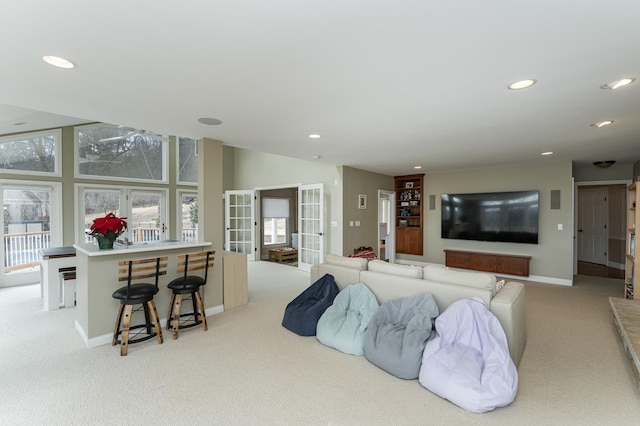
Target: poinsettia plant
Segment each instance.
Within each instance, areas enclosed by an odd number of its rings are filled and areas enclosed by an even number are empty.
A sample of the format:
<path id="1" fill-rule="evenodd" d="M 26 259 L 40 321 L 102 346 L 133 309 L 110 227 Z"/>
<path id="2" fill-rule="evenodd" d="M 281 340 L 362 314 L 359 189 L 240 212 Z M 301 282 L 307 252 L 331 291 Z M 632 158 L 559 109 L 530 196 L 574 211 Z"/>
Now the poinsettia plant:
<path id="1" fill-rule="evenodd" d="M 114 240 L 126 230 L 128 226 L 126 221 L 126 217 L 120 218 L 116 217 L 115 214 L 110 212 L 104 217 L 94 219 L 90 229 L 91 232 L 87 232 L 88 235 L 92 235 L 94 237 L 103 237 Z"/>

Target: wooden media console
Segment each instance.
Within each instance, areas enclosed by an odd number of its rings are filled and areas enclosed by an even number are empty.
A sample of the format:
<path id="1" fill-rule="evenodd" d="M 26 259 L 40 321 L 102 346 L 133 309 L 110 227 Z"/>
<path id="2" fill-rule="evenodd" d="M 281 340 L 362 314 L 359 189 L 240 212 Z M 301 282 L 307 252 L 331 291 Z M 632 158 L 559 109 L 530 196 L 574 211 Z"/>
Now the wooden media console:
<path id="1" fill-rule="evenodd" d="M 521 276 L 529 276 L 530 266 L 530 256 L 515 255 L 488 253 L 460 251 L 456 250 L 444 250 L 446 255 L 445 266 L 452 267 L 497 273 L 498 274 L 505 274 Z"/>

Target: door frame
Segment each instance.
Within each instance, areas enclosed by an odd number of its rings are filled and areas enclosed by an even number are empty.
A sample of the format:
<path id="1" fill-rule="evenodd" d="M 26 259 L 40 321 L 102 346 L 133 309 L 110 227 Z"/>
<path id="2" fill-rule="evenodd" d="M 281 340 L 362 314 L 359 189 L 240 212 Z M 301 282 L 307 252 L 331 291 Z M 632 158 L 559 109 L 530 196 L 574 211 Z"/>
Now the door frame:
<path id="1" fill-rule="evenodd" d="M 614 180 L 574 182 L 572 206 L 573 208 L 573 275 L 577 275 L 578 265 L 578 242 L 577 238 L 578 228 L 578 187 L 591 186 L 627 185 L 633 182 L 629 179 L 627 180 Z M 609 227 L 609 222 L 606 226 Z"/>
<path id="2" fill-rule="evenodd" d="M 49 227 L 50 225 L 50 247 L 62 246 L 63 239 L 62 196 L 62 182 L 0 179 L 0 190 L 9 189 L 14 189 L 29 188 L 51 190 Z M 21 274 L 5 274 L 2 270 L 0 273 L 0 288 L 26 284 L 32 284 L 40 281 L 40 271 L 20 273 Z M 0 254 L 4 257 L 4 249 L 0 249 Z M 1 219 L 0 225 L 4 226 L 4 218 Z"/>

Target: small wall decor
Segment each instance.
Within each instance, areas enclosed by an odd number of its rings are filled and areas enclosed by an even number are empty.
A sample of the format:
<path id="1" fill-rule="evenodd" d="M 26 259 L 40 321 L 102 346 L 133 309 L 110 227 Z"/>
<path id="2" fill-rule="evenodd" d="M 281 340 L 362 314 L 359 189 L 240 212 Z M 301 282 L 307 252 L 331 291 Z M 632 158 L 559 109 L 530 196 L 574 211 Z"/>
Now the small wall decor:
<path id="1" fill-rule="evenodd" d="M 412 182 L 406 182 L 405 184 L 405 188 L 413 188 L 414 183 Z"/>
<path id="2" fill-rule="evenodd" d="M 367 207 L 367 196 L 364 194 L 359 194 L 358 199 L 358 208 L 361 209 L 366 209 Z"/>

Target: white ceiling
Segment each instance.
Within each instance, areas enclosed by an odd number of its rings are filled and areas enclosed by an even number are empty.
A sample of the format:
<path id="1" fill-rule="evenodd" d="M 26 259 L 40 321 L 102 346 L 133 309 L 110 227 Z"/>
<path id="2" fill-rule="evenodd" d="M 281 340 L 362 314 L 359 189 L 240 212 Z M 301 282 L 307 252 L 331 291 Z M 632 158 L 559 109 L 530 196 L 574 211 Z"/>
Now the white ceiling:
<path id="1" fill-rule="evenodd" d="M 83 120 L 114 123 L 165 134 L 218 139 L 229 145 L 338 165 L 346 165 L 391 175 L 413 173 L 413 165 L 422 165 L 425 172 L 571 159 L 579 165 L 603 159 L 629 163 L 640 159 L 640 81 L 616 91 L 599 89 L 602 84 L 624 77 L 640 78 L 640 0 L 540 0 L 536 2 L 505 0 L 398 1 L 232 0 L 43 1 L 23 0 L 4 4 L 0 19 L 0 126 L 1 134 L 52 126 L 50 116 L 33 113 L 37 111 L 78 118 L 59 124 L 74 124 Z M 40 60 L 46 54 L 64 57 L 78 65 L 72 70 L 57 69 Z M 505 86 L 524 77 L 539 80 L 527 90 L 509 91 Z M 205 126 L 196 119 L 210 116 L 224 121 L 220 126 Z M 609 119 L 615 124 L 597 129 L 589 124 Z M 552 157 L 540 157 L 542 151 L 555 151 Z M 322 134 L 319 140 L 308 139 L 310 133 Z M 29 122 L 17 127 L 16 120 Z"/>

